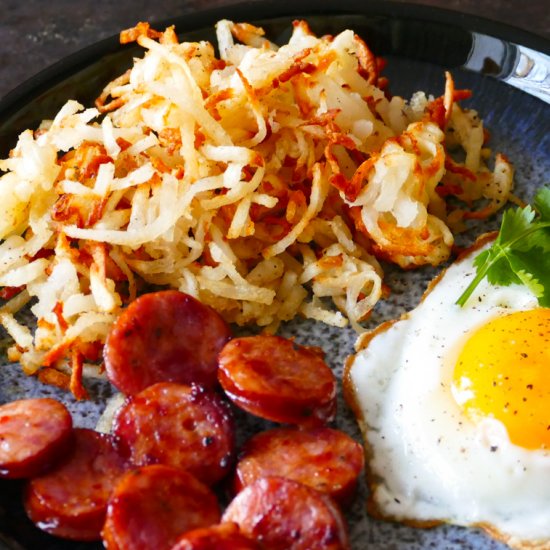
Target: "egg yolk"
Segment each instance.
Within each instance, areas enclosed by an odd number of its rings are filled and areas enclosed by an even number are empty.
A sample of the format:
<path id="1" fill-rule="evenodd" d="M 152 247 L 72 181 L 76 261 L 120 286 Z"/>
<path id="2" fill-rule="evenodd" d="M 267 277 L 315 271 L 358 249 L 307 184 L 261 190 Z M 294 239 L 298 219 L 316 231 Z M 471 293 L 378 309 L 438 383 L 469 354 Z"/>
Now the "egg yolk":
<path id="1" fill-rule="evenodd" d="M 526 449 L 550 449 L 550 308 L 539 308 L 530 311 L 518 312 L 494 319 L 480 328 L 471 336 L 462 350 L 454 370 L 452 390 L 462 397 L 461 406 L 468 416 L 475 421 L 487 417 L 499 420 L 506 428 L 511 442 Z"/>

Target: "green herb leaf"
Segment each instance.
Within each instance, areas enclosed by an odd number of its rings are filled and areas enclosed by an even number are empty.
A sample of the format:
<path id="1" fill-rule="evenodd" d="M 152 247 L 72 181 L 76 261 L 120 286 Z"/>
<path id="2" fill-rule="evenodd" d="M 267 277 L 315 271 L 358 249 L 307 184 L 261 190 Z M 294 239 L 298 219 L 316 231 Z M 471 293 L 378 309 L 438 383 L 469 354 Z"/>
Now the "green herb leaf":
<path id="1" fill-rule="evenodd" d="M 550 221 L 550 187 L 546 187 L 539 190 L 534 200 L 535 209 L 536 209 L 540 216 L 542 221 Z"/>
<path id="2" fill-rule="evenodd" d="M 492 284 L 506 286 L 516 283 L 526 285 L 537 298 L 541 306 L 550 307 L 550 188 L 546 187 L 539 190 L 534 200 L 534 209 L 530 206 L 520 209 L 508 210 L 504 213 L 499 234 L 492 246 L 478 255 L 473 261 L 477 271 L 475 277 L 457 301 L 458 305 L 463 306 L 484 277 Z"/>
<path id="3" fill-rule="evenodd" d="M 546 307 L 550 307 L 550 254 L 544 254 L 541 249 L 536 249 L 529 253 L 517 252 L 510 257 L 510 261 L 522 283 L 528 287 L 538 299 L 539 305 Z"/>

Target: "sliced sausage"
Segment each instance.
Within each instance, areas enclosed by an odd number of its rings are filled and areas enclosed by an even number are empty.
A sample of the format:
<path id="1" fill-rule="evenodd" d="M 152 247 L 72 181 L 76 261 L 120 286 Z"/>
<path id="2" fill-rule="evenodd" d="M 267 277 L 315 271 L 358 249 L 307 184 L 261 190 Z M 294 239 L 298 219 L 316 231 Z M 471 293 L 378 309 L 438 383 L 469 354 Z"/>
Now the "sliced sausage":
<path id="1" fill-rule="evenodd" d="M 163 464 L 181 468 L 190 472 L 203 482 L 210 485 L 218 481 L 225 476 L 231 466 L 234 453 L 234 424 L 229 406 L 216 394 L 208 392 L 201 387 L 164 382 L 156 384 L 129 398 L 126 404 L 120 409 L 115 418 L 113 432 L 117 439 L 120 450 L 135 466 L 142 466 L 153 464 Z"/>
<path id="2" fill-rule="evenodd" d="M 189 384 L 194 383 L 211 388 L 217 384 L 217 356 L 224 345 L 231 337 L 230 329 L 218 313 L 189 295 L 173 290 L 142 295 L 130 304 L 117 319 L 108 335 L 104 349 L 104 357 L 106 373 L 110 381 L 123 393 L 132 395 L 157 382 L 170 381 Z"/>
<path id="3" fill-rule="evenodd" d="M 353 495 L 360 474 L 364 465 L 364 455 L 362 446 L 346 434 L 341 431 L 325 427 L 304 430 L 292 428 L 279 428 L 259 433 L 246 443 L 240 455 L 236 470 L 234 487 L 237 492 L 262 477 L 280 476 L 300 482 L 328 495 L 342 504 L 348 503 Z"/>
<path id="4" fill-rule="evenodd" d="M 123 474 L 126 464 L 116 451 L 111 437 L 88 429 L 74 429 L 75 444 L 73 451 L 56 469 L 29 481 L 25 491 L 24 503 L 27 514 L 36 525 L 43 530 L 59 537 L 76 540 L 94 540 L 99 539 L 106 512 L 108 498 L 118 478 Z"/>
<path id="5" fill-rule="evenodd" d="M 301 425 L 318 425 L 333 420 L 336 412 L 336 378 L 317 350 L 299 345 L 290 340 L 275 336 L 260 335 L 250 337 L 236 338 L 226 344 L 220 354 L 218 375 L 220 383 L 228 396 L 236 405 L 259 417 L 277 422 Z"/>
<path id="6" fill-rule="evenodd" d="M 220 512 L 216 497 L 209 489 L 190 474 L 180 469 L 161 465 L 152 465 L 128 472 L 117 485 L 109 502 L 106 521 L 102 534 L 105 547 L 109 550 L 169 550 L 183 533 L 193 529 L 210 526 L 219 522 Z"/>
<path id="7" fill-rule="evenodd" d="M 236 522 L 244 534 L 257 540 L 264 550 L 340 550 L 349 549 L 349 544 L 345 524 L 340 512 L 330 498 L 300 483 L 283 478 L 271 477 L 258 480 L 241 491 L 228 506 L 222 518 L 222 522 Z"/>
<path id="8" fill-rule="evenodd" d="M 70 413 L 62 403 L 50 398 L 38 398 L 14 401 L 0 406 L 0 478 L 19 478 L 32 477 L 44 471 L 68 451 L 72 442 L 72 421 Z"/>
<path id="9" fill-rule="evenodd" d="M 229 522 L 222 524 L 216 525 L 206 528 L 192 530 L 179 537 L 176 543 L 171 550 L 259 550 L 259 545 L 253 540 L 247 537 L 241 533 L 238 525 Z"/>

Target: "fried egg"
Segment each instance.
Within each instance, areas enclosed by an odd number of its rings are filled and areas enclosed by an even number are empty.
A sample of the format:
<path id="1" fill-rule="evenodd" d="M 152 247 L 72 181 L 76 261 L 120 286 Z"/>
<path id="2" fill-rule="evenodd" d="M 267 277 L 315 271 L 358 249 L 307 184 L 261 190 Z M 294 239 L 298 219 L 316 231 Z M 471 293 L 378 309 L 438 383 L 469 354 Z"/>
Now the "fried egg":
<path id="1" fill-rule="evenodd" d="M 420 526 L 443 522 L 484 528 L 498 538 L 517 548 L 550 548 L 550 309 L 539 307 L 536 297 L 523 285 L 493 286 L 484 279 L 463 308 L 454 304 L 475 275 L 474 258 L 486 243 L 453 264 L 433 283 L 420 304 L 397 321 L 387 323 L 360 339 L 357 354 L 348 359 L 344 384 L 347 399 L 356 414 L 365 440 L 370 491 L 369 509 L 382 517 Z"/>

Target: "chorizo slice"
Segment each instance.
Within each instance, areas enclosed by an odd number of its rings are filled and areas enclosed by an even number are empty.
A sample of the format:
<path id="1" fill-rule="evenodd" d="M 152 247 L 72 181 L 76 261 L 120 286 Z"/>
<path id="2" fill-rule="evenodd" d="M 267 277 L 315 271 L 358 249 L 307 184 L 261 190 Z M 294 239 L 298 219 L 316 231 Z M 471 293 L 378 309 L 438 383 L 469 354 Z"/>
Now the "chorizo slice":
<path id="1" fill-rule="evenodd" d="M 319 425 L 333 420 L 336 412 L 336 378 L 317 349 L 300 346 L 292 341 L 278 336 L 261 335 L 249 337 L 236 338 L 227 343 L 220 353 L 218 378 L 228 397 L 238 406 L 250 413 L 270 421 L 309 426 Z"/>
<path id="2" fill-rule="evenodd" d="M 70 448 L 72 441 L 72 421 L 71 416 L 65 405 L 51 398 L 35 398 L 15 401 L 0 406 L 0 478 L 23 478 L 35 476 L 43 472 L 65 454 Z"/>
<path id="3" fill-rule="evenodd" d="M 151 465 L 131 471 L 121 478 L 115 489 L 109 502 L 106 519 L 102 534 L 105 547 L 109 550 L 169 550 L 175 543 L 178 537 L 187 531 L 216 524 L 220 519 L 220 511 L 216 497 L 210 489 L 190 474 L 180 469 L 162 465 Z"/>
<path id="4" fill-rule="evenodd" d="M 108 498 L 116 482 L 125 470 L 126 464 L 114 448 L 112 437 L 87 429 L 74 429 L 75 442 L 74 449 L 69 455 L 56 469 L 29 481 L 24 493 L 24 505 L 28 516 L 39 528 L 58 537 L 84 541 L 101 539 L 100 534 L 105 518 Z"/>
<path id="5" fill-rule="evenodd" d="M 237 523 L 244 534 L 258 541 L 264 550 L 349 550 L 349 545 L 346 527 L 341 513 L 329 497 L 296 481 L 278 477 L 268 477 L 259 479 L 241 491 L 228 506 L 222 518 L 222 523 L 227 521 Z"/>
<path id="6" fill-rule="evenodd" d="M 206 391 L 203 387 L 164 382 L 156 384 L 129 398 L 126 403 L 115 416 L 113 431 L 122 454 L 134 465 L 164 464 L 186 470 L 208 485 L 214 484 L 226 475 L 232 465 L 235 447 L 234 423 L 229 405 L 216 394 Z"/>
<path id="7" fill-rule="evenodd" d="M 234 487 L 237 492 L 262 477 L 283 477 L 300 482 L 330 496 L 342 504 L 349 503 L 354 493 L 358 478 L 364 466 L 364 454 L 362 446 L 346 434 L 338 430 L 325 427 L 308 429 L 278 428 L 259 433 L 246 442 L 239 456 L 239 460 L 236 469 Z"/>
<path id="8" fill-rule="evenodd" d="M 113 385 L 128 396 L 134 394 L 157 382 L 168 381 L 190 384 L 195 383 L 210 388 L 217 386 L 217 358 L 220 351 L 231 336 L 230 328 L 217 312 L 187 294 L 173 290 L 169 290 L 142 295 L 131 303 L 118 318 L 109 332 L 104 349 L 104 359 L 107 376 Z"/>
<path id="9" fill-rule="evenodd" d="M 260 550 L 258 543 L 257 543 L 240 532 L 238 525 L 229 522 L 222 524 L 216 525 L 206 528 L 197 529 L 190 531 L 179 537 L 176 543 L 171 550 Z"/>

